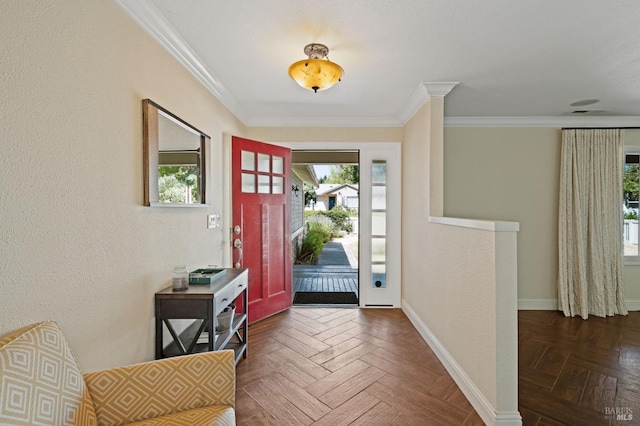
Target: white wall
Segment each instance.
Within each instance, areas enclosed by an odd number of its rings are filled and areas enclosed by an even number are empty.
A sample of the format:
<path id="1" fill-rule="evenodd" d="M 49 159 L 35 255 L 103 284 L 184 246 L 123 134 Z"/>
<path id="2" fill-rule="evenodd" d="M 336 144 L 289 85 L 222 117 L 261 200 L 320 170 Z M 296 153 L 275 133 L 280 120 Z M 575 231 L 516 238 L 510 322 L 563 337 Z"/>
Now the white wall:
<path id="1" fill-rule="evenodd" d="M 243 126 L 156 42 L 112 1 L 62 0 L 51 3 L 29 1 L 3 2 L 0 18 L 0 147 L 0 334 L 33 322 L 49 319 L 58 321 L 85 372 L 154 358 L 153 294 L 170 283 L 172 265 L 181 263 L 196 267 L 222 263 L 222 229 L 206 230 L 206 214 L 221 212 L 221 141 L 223 132 L 242 134 Z M 151 208 L 142 206 L 142 116 L 141 99 L 148 97 L 212 137 L 211 208 Z"/>
<path id="2" fill-rule="evenodd" d="M 561 133 L 560 128 L 445 128 L 444 139 L 444 203 L 446 216 L 466 218 L 484 218 L 520 222 L 518 242 L 518 297 L 521 308 L 556 309 L 558 263 L 557 226 Z M 636 307 L 640 301 L 640 266 L 628 265 L 625 269 L 625 292 L 628 303 Z M 625 143 L 640 145 L 640 130 L 626 130 Z"/>
<path id="3" fill-rule="evenodd" d="M 432 99 L 415 114 L 405 127 L 405 138 L 403 144 L 402 253 L 402 297 L 403 309 L 439 357 L 477 411 L 488 424 L 520 425 L 521 421 L 517 409 L 517 320 L 516 300 L 517 284 L 515 223 L 510 225 L 511 231 L 502 234 L 493 230 L 450 225 L 466 222 L 448 219 L 435 223 L 439 219 L 428 217 L 442 215 L 444 191 L 442 175 L 443 153 L 442 123 L 443 108 L 442 99 Z"/>

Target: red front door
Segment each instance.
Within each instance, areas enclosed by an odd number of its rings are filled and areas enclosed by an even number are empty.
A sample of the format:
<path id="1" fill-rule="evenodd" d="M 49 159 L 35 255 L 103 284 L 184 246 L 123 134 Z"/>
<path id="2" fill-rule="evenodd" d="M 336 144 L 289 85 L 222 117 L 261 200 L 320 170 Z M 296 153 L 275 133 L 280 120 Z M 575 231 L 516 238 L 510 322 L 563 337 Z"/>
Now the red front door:
<path id="1" fill-rule="evenodd" d="M 249 268 L 248 300 L 249 304 L 249 324 L 290 307 L 292 299 L 291 286 L 290 202 L 291 172 L 291 153 L 289 149 L 236 137 L 232 137 L 232 239 L 234 267 Z"/>

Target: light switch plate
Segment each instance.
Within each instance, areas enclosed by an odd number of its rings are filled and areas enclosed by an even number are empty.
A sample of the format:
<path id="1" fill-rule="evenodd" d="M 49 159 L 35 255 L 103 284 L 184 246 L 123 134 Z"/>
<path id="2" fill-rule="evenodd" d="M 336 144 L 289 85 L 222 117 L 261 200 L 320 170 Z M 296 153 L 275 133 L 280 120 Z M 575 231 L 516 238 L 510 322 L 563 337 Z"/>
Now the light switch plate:
<path id="1" fill-rule="evenodd" d="M 216 221 L 217 223 L 216 216 L 218 215 L 212 214 L 208 215 L 207 216 L 207 227 L 208 229 L 212 229 L 216 227 Z"/>

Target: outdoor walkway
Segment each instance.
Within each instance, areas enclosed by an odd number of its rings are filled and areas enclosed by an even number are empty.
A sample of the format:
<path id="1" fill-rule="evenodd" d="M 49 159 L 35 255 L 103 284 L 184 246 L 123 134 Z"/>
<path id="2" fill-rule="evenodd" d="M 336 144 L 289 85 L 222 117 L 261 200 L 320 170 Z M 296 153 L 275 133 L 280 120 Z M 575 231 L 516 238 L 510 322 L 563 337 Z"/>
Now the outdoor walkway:
<path id="1" fill-rule="evenodd" d="M 349 260 L 341 241 L 328 241 L 324 246 L 318 258 L 317 266 L 350 266 Z"/>

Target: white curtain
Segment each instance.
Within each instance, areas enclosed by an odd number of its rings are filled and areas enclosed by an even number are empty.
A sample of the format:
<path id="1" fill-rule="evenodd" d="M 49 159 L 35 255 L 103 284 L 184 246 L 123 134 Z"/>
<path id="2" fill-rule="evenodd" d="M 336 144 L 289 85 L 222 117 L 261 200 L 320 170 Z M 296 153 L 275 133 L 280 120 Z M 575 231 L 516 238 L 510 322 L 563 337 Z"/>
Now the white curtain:
<path id="1" fill-rule="evenodd" d="M 586 320 L 589 314 L 603 317 L 627 313 L 624 302 L 623 263 L 623 188 L 623 131 L 619 129 L 564 129 L 562 133 L 562 146 L 559 207 L 559 308 L 567 316 L 579 315 Z"/>

